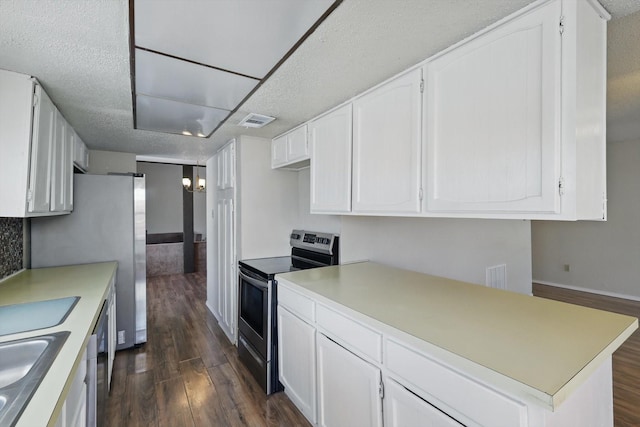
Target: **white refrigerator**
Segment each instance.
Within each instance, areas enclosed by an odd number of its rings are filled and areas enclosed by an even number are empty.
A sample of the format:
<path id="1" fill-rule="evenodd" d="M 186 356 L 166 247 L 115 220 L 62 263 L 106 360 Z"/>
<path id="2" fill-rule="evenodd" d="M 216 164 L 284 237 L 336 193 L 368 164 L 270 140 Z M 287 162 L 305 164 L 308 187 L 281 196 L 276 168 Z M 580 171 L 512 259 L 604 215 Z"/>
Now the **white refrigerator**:
<path id="1" fill-rule="evenodd" d="M 109 261 L 117 261 L 116 292 L 117 303 L 116 326 L 118 333 L 118 350 L 144 343 L 147 339 L 146 286 L 146 255 L 145 180 L 143 175 L 125 174 L 104 175 L 74 174 L 74 210 L 67 215 L 31 219 L 31 267 L 35 268 Z"/>

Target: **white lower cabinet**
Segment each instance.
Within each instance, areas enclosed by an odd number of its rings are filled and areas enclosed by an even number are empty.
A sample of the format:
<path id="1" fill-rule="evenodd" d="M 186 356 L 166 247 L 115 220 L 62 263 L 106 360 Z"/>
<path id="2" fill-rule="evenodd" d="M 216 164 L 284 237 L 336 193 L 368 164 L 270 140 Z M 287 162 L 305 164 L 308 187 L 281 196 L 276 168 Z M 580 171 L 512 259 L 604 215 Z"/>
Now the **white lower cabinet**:
<path id="1" fill-rule="evenodd" d="M 112 380 L 113 367 L 115 356 L 115 351 L 117 344 L 116 314 L 116 286 L 114 282 L 111 289 L 108 301 L 108 388 L 110 391 L 111 378 Z"/>
<path id="2" fill-rule="evenodd" d="M 87 407 L 87 386 L 86 382 L 87 372 L 87 352 L 85 348 L 83 356 L 75 374 L 65 401 L 62 407 L 56 423 L 54 427 L 83 427 L 87 426 L 87 417 L 86 413 Z"/>
<path id="3" fill-rule="evenodd" d="M 380 369 L 365 361 L 331 340 L 318 331 L 317 338 L 318 409 L 318 425 L 323 427 L 382 426 L 382 399 L 381 394 L 382 386 Z"/>
<path id="4" fill-rule="evenodd" d="M 331 303 L 326 296 L 321 296 L 278 277 L 278 324 L 279 378 L 291 400 L 313 425 L 328 427 L 382 426 L 391 427 L 565 427 L 569 426 L 592 427 L 613 427 L 611 356 L 560 405 L 552 410 L 533 395 L 525 394 L 519 389 L 504 389 L 504 383 L 512 380 L 505 376 L 488 381 L 480 366 L 469 361 L 468 369 L 452 363 L 452 355 L 400 330 L 363 315 L 336 302 Z"/>
<path id="5" fill-rule="evenodd" d="M 386 427 L 462 427 L 463 425 L 438 409 L 390 378 L 386 378 L 384 384 L 385 388 L 384 403 L 384 423 Z"/>
<path id="6" fill-rule="evenodd" d="M 280 382 L 284 385 L 286 394 L 296 406 L 312 424 L 316 424 L 316 345 L 315 328 L 299 318 L 279 304 L 278 309 L 278 349 L 279 353 L 278 364 Z"/>

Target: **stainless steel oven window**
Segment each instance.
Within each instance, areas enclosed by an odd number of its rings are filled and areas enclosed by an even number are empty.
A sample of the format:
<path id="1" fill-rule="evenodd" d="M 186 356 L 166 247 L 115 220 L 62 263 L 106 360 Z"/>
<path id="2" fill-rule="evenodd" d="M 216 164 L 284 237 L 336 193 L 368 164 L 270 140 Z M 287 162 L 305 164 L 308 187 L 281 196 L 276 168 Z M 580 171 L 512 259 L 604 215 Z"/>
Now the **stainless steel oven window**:
<path id="1" fill-rule="evenodd" d="M 264 322 L 266 320 L 263 311 L 267 297 L 267 293 L 262 289 L 257 287 L 246 280 L 243 280 L 241 290 L 241 317 L 262 339 L 266 339 L 265 334 L 266 326 Z"/>

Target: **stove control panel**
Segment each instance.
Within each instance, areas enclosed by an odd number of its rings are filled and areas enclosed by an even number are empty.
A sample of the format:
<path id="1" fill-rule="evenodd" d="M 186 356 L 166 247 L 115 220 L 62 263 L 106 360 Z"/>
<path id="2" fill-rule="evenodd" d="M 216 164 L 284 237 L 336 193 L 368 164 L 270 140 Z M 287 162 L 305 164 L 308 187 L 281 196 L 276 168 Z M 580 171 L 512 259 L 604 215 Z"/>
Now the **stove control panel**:
<path id="1" fill-rule="evenodd" d="M 332 253 L 334 243 L 338 236 L 330 233 L 310 232 L 302 230 L 293 230 L 290 236 L 290 243 L 292 247 L 306 248 L 326 253 Z"/>

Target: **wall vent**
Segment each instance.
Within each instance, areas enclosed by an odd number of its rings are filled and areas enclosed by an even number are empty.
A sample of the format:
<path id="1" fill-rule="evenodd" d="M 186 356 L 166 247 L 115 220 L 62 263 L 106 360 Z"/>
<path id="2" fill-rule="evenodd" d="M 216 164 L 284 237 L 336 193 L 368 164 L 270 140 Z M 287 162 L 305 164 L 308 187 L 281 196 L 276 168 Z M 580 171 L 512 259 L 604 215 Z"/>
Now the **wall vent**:
<path id="1" fill-rule="evenodd" d="M 498 265 L 486 268 L 486 286 L 494 288 L 506 290 L 507 288 L 507 283 L 506 264 Z"/>
<path id="2" fill-rule="evenodd" d="M 262 115 L 254 113 L 250 113 L 238 123 L 238 126 L 241 126 L 255 128 L 260 128 L 276 119 L 270 116 Z"/>

